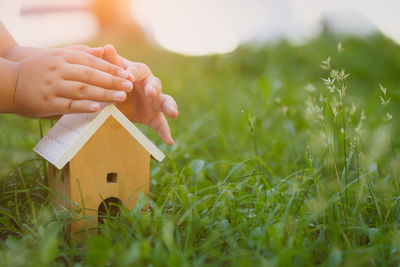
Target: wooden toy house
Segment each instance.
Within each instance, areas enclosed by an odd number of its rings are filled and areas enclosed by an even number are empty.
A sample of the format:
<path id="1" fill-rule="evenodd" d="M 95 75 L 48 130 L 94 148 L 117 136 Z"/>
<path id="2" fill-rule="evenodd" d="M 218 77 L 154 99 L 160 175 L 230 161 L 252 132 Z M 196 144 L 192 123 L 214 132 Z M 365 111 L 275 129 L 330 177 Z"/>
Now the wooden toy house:
<path id="1" fill-rule="evenodd" d="M 104 203 L 112 202 L 123 205 L 129 209 L 133 208 L 140 191 L 149 194 L 150 162 L 151 157 L 158 161 L 162 161 L 165 155 L 144 135 L 112 104 L 108 104 L 97 113 L 87 114 L 68 114 L 63 116 L 35 147 L 35 151 L 49 162 L 49 185 L 54 192 L 52 199 L 58 208 L 67 208 L 80 207 L 80 215 L 85 215 L 84 220 L 78 216 L 70 226 L 70 230 L 74 232 L 85 229 L 97 229 L 100 218 L 98 214 L 104 209 Z"/>

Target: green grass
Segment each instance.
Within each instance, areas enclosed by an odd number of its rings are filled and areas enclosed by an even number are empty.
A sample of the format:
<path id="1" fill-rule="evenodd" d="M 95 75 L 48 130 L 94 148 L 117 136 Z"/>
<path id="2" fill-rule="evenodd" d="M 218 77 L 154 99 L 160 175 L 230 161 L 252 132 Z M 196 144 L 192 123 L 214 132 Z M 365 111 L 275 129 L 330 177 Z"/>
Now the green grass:
<path id="1" fill-rule="evenodd" d="M 169 157 L 161 164 L 152 163 L 150 200 L 143 197 L 133 210 L 122 210 L 120 216 L 108 218 L 99 235 L 92 236 L 82 244 L 70 240 L 63 227 L 71 216 L 68 212 L 55 211 L 49 203 L 42 160 L 31 149 L 40 138 L 39 121 L 11 115 L 0 115 L 0 175 L 0 228 L 0 261 L 2 266 L 51 265 L 130 266 L 134 265 L 171 266 L 316 266 L 397 266 L 400 262 L 400 180 L 398 107 L 400 103 L 400 47 L 378 34 L 364 39 L 341 38 L 323 35 L 304 45 L 294 46 L 285 42 L 259 47 L 242 47 L 232 54 L 206 57 L 185 57 L 157 50 L 141 49 L 123 43 L 117 48 L 126 57 L 147 63 L 163 82 L 164 90 L 176 98 L 180 109 L 180 117 L 170 123 L 176 143 L 168 148 L 150 129 L 142 128 Z M 330 93 L 321 79 L 330 74 L 319 66 L 330 55 L 334 69 L 345 68 L 350 77 L 335 82 L 339 87 L 342 82 L 347 88 L 342 107 L 336 104 L 339 92 Z M 391 98 L 387 110 L 381 105 L 379 83 L 388 89 L 387 97 Z M 388 112 L 394 116 L 391 124 L 382 120 Z M 363 109 L 366 117 L 359 131 L 358 127 Z M 312 92 L 304 90 L 310 82 L 317 90 Z M 340 40 L 345 50 L 339 54 L 336 47 Z M 148 202 L 150 210 L 141 211 Z M 51 122 L 44 122 L 44 128 L 48 129 Z M 316 107 L 324 107 L 322 112 L 316 111 Z M 320 102 L 320 93 L 326 100 Z M 358 107 L 351 111 L 352 103 Z"/>

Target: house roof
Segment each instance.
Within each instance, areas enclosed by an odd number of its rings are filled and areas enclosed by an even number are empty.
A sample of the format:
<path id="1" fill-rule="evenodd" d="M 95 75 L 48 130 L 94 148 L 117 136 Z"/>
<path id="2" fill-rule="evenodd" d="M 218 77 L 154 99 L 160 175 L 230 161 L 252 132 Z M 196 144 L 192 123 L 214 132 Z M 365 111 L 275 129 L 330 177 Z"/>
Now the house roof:
<path id="1" fill-rule="evenodd" d="M 112 104 L 107 104 L 99 112 L 83 114 L 67 114 L 61 117 L 61 118 L 38 143 L 33 150 L 59 169 L 62 169 L 76 154 L 85 144 L 89 139 L 102 125 L 107 119 L 111 116 L 119 122 L 123 128 L 127 130 L 130 135 L 137 140 L 140 145 L 149 152 L 154 159 L 161 162 L 165 157 L 165 155 L 131 122 Z"/>

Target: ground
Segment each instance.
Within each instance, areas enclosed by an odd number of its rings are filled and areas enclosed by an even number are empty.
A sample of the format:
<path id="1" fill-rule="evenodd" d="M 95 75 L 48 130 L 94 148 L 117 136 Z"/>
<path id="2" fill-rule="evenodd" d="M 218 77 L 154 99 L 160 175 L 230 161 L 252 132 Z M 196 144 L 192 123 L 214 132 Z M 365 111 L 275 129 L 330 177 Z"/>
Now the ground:
<path id="1" fill-rule="evenodd" d="M 398 203 L 400 193 L 398 123 L 400 96 L 400 47 L 379 34 L 359 39 L 323 35 L 303 45 L 295 46 L 283 41 L 272 45 L 242 47 L 232 54 L 204 57 L 185 57 L 157 50 L 144 49 L 127 43 L 116 47 L 124 56 L 147 63 L 163 82 L 164 90 L 176 98 L 180 109 L 180 118 L 170 122 L 176 142 L 171 148 L 163 144 L 154 132 L 144 127 L 140 127 L 168 156 L 162 164 L 152 162 L 150 200 L 143 196 L 134 210 L 122 210 L 120 216 L 106 218 L 100 235 L 92 236 L 82 243 L 71 240 L 63 228 L 71 216 L 69 211 L 55 211 L 49 202 L 44 163 L 32 150 L 42 131 L 47 131 L 52 122 L 7 115 L 0 115 L 0 225 L 0 261 L 3 266 L 49 265 L 130 266 L 134 265 L 209 266 L 308 266 L 313 265 L 336 266 L 397 266 L 400 262 L 400 207 Z M 338 53 L 338 42 L 344 50 Z"/>

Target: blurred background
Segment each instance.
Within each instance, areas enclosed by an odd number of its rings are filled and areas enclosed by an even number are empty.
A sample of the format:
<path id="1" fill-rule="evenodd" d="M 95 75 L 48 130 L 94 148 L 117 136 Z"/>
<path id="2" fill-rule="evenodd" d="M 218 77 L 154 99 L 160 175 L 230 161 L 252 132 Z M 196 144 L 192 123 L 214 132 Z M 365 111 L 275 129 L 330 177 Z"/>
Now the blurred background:
<path id="1" fill-rule="evenodd" d="M 250 42 L 272 42 L 285 38 L 296 44 L 304 43 L 319 34 L 324 28 L 336 33 L 363 36 L 379 31 L 395 41 L 400 43 L 400 30 L 397 11 L 400 10 L 400 1 L 394 0 L 377 1 L 373 0 L 251 0 L 247 1 L 233 0 L 168 0 L 57 0 L 0 0 L 0 18 L 21 45 L 50 46 L 58 46 L 66 44 L 87 42 L 96 38 L 105 42 L 125 39 L 148 42 L 178 53 L 193 55 L 200 55 L 231 52 L 240 45 Z"/>
<path id="2" fill-rule="evenodd" d="M 332 56 L 332 66 L 343 68 L 351 74 L 348 80 L 348 105 L 357 105 L 357 117 L 363 109 L 368 119 L 368 141 L 380 140 L 381 133 L 375 131 L 383 121 L 382 116 L 389 112 L 396 118 L 400 101 L 400 46 L 400 26 L 399 20 L 400 0 L 373 1 L 369 0 L 250 0 L 167 0 L 0 0 L 0 18 L 21 45 L 48 47 L 78 44 L 97 46 L 112 43 L 122 56 L 132 60 L 146 63 L 163 82 L 163 90 L 174 97 L 179 105 L 180 115 L 178 119 L 169 121 L 176 144 L 169 148 L 149 129 L 142 127 L 143 131 L 172 158 L 176 157 L 183 167 L 194 157 L 209 161 L 224 159 L 240 160 L 253 155 L 252 137 L 258 136 L 258 154 L 278 170 L 288 173 L 304 166 L 304 151 L 310 147 L 308 143 L 310 123 L 305 111 L 311 89 L 314 99 L 327 92 L 321 79 L 327 76 L 326 71 L 320 68 L 321 61 Z M 29 119 L 14 115 L 0 114 L 0 177 L 7 174 L 16 164 L 38 158 L 32 151 L 32 147 L 40 140 L 41 132 L 37 119 Z M 379 83 L 387 87 L 391 100 L 388 110 L 383 109 L 379 99 Z M 247 112 L 257 118 L 254 132 L 249 134 Z M 345 51 L 339 55 L 336 48 L 340 41 Z M 387 146 L 380 145 L 372 151 L 386 151 Z M 50 126 L 49 122 L 42 122 L 44 133 Z M 395 133 L 400 132 L 394 118 L 393 129 Z M 214 125 L 211 133 L 208 125 Z"/>

